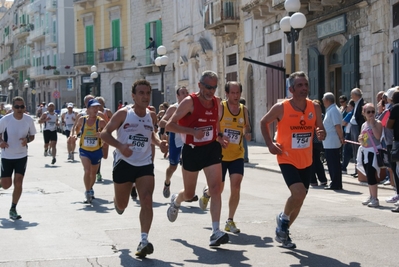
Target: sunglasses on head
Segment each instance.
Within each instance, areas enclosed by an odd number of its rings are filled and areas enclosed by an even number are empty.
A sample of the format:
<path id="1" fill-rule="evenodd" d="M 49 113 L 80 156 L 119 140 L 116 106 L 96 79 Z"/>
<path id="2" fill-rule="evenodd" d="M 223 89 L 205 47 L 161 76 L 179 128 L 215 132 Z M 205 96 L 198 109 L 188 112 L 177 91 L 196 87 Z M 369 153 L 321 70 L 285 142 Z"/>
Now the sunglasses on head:
<path id="1" fill-rule="evenodd" d="M 370 110 L 366 111 L 366 114 L 370 114 L 370 113 L 374 114 L 375 112 L 375 110 Z"/>
<path id="2" fill-rule="evenodd" d="M 16 109 L 24 109 L 25 107 L 25 105 L 14 105 L 13 107 Z"/>
<path id="3" fill-rule="evenodd" d="M 200 82 L 205 88 L 209 90 L 216 89 L 217 88 L 217 84 L 216 86 L 210 86 L 210 85 L 203 83 L 205 82 Z"/>

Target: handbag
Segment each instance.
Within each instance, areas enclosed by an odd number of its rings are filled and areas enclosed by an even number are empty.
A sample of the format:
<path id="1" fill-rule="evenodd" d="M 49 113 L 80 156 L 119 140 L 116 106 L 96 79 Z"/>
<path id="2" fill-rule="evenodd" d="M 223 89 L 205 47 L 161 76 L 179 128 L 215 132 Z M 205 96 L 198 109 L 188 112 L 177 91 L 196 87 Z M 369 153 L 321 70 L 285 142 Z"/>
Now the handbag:
<path id="1" fill-rule="evenodd" d="M 385 168 L 389 165 L 384 162 L 384 158 L 385 150 L 383 149 L 377 149 L 377 147 L 376 147 L 373 139 L 372 136 L 370 136 L 370 140 L 373 146 L 375 153 L 377 161 L 378 166 L 381 168 Z M 368 130 L 369 135 L 372 135 L 373 135 L 371 130 Z"/>
<path id="2" fill-rule="evenodd" d="M 394 163 L 395 162 L 399 161 L 399 142 L 397 141 L 393 141 L 393 143 L 391 153 L 391 159 Z"/>

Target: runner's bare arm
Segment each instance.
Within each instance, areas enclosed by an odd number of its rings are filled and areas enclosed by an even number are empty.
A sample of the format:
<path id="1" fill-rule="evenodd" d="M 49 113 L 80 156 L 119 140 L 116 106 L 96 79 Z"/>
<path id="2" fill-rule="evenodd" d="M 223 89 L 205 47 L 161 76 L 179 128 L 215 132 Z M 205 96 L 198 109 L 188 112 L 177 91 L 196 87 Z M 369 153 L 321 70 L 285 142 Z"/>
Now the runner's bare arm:
<path id="1" fill-rule="evenodd" d="M 319 104 L 313 102 L 316 114 L 316 133 L 318 140 L 322 141 L 323 140 L 324 140 L 327 134 L 324 127 L 323 123 L 322 118 L 321 108 Z M 341 130 L 342 132 L 342 127 Z"/>
<path id="2" fill-rule="evenodd" d="M 170 106 L 172 107 L 169 107 L 159 123 L 159 127 L 161 128 L 165 128 L 166 124 L 176 110 L 176 107 L 174 106 Z"/>
<path id="3" fill-rule="evenodd" d="M 279 145 L 274 143 L 271 136 L 270 131 L 269 125 L 276 120 L 281 120 L 282 117 L 284 112 L 283 105 L 280 103 L 276 103 L 264 116 L 261 120 L 260 122 L 260 126 L 262 134 L 266 144 L 267 145 L 270 152 L 270 153 L 275 154 L 280 154 L 283 152 L 282 151 Z"/>
<path id="4" fill-rule="evenodd" d="M 119 149 L 123 144 L 118 141 L 115 137 L 113 137 L 112 133 L 120 127 L 125 120 L 127 115 L 127 109 L 125 108 L 121 108 L 123 109 L 118 110 L 112 117 L 108 123 L 107 123 L 102 131 L 100 136 L 102 140 L 110 145 Z"/>
<path id="5" fill-rule="evenodd" d="M 191 97 L 187 97 L 181 102 L 179 106 L 173 114 L 166 124 L 165 129 L 166 130 L 170 132 L 179 133 L 194 135 L 196 131 L 192 128 L 182 126 L 178 124 L 178 121 L 188 114 L 193 112 L 194 108 L 193 105 L 193 101 Z"/>

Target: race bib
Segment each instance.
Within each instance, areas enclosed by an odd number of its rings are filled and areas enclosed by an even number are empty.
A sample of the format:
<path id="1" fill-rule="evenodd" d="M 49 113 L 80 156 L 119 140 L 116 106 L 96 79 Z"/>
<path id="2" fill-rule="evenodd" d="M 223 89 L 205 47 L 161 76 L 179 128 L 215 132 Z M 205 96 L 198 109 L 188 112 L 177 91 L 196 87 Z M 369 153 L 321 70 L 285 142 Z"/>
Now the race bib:
<path id="1" fill-rule="evenodd" d="M 194 142 L 204 142 L 211 141 L 213 138 L 213 127 L 211 126 L 204 126 L 206 127 L 193 128 L 196 130 L 200 130 L 204 131 L 204 137 L 200 139 L 198 139 L 194 137 Z"/>
<path id="2" fill-rule="evenodd" d="M 225 129 L 224 132 L 224 136 L 230 137 L 229 138 L 229 143 L 235 144 L 239 144 L 241 139 L 241 132 L 237 130 L 229 129 Z"/>
<path id="3" fill-rule="evenodd" d="M 132 145 L 131 148 L 132 150 L 137 152 L 142 151 L 146 151 L 149 145 L 149 140 L 147 137 L 140 135 L 133 135 L 135 136 L 130 135 L 129 137 L 129 141 L 130 139 Z"/>
<path id="4" fill-rule="evenodd" d="M 292 149 L 300 149 L 307 148 L 310 146 L 311 138 L 311 133 L 293 133 L 292 136 Z"/>
<path id="5" fill-rule="evenodd" d="M 98 138 L 94 137 L 84 137 L 84 146 L 87 147 L 96 147 L 98 143 Z"/>

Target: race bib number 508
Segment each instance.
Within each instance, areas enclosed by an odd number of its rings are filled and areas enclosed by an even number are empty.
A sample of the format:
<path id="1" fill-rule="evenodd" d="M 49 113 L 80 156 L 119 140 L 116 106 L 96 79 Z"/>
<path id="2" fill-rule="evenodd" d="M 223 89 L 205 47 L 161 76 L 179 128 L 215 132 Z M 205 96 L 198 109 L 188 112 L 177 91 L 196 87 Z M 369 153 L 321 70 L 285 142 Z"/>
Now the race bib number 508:
<path id="1" fill-rule="evenodd" d="M 307 148 L 310 146 L 311 138 L 311 133 L 293 133 L 292 136 L 292 149 L 298 149 Z"/>

